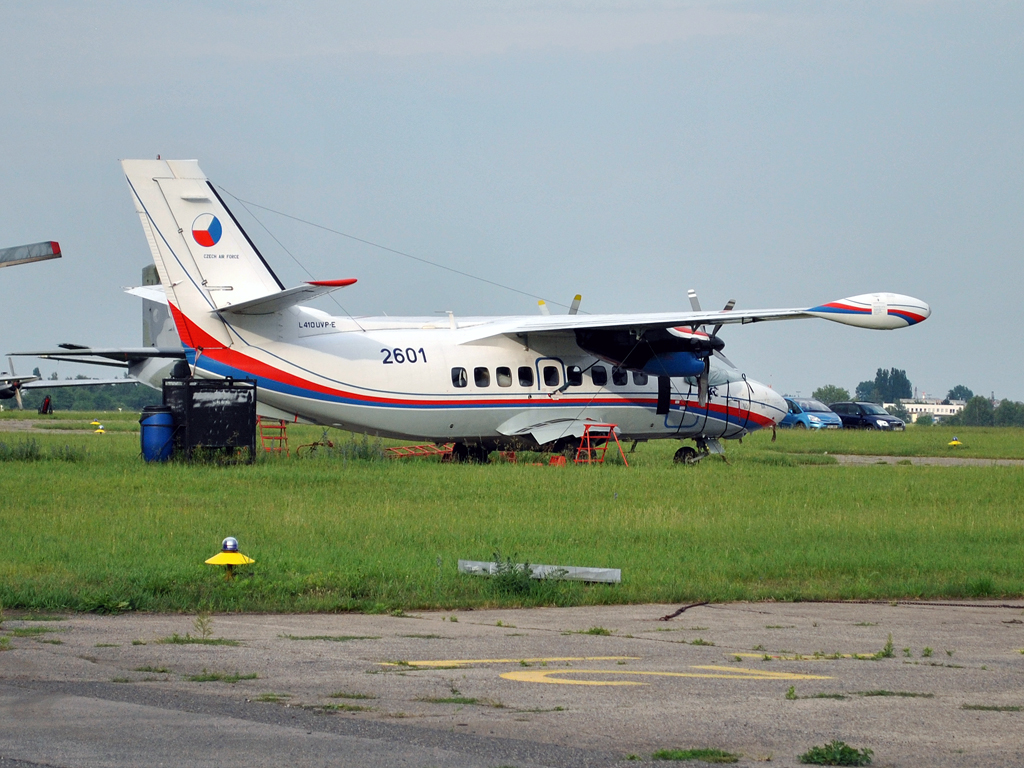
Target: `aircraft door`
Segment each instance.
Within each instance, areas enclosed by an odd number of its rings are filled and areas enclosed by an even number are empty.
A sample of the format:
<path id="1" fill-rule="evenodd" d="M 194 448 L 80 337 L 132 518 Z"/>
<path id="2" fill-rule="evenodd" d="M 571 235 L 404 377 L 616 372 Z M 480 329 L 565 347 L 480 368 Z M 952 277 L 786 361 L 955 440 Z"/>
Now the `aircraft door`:
<path id="1" fill-rule="evenodd" d="M 687 379 L 672 379 L 668 412 L 665 416 L 664 427 L 670 430 L 692 432 L 705 415 L 703 411 L 690 410 L 688 403 L 691 398 L 696 398 L 696 389 L 687 383 Z"/>

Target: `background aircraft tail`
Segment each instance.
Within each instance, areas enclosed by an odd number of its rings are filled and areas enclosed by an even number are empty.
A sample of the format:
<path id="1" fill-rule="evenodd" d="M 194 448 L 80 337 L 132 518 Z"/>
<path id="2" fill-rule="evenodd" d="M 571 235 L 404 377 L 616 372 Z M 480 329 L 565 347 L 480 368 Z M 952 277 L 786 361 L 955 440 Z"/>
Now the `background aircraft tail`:
<path id="1" fill-rule="evenodd" d="M 122 165 L 153 256 L 155 266 L 166 295 L 181 341 L 190 349 L 224 347 L 231 344 L 230 331 L 215 311 L 283 291 L 283 286 L 194 160 L 123 160 Z"/>

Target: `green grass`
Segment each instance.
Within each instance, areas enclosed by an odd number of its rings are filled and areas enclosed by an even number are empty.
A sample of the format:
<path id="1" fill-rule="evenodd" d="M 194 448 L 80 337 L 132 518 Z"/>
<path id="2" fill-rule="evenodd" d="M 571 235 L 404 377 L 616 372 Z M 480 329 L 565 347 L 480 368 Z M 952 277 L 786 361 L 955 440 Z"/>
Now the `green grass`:
<path id="1" fill-rule="evenodd" d="M 763 460 L 828 451 L 944 454 L 947 430 L 937 427 L 890 434 L 781 432 L 775 445 L 765 433 L 727 444 L 729 464 L 713 458 L 694 466 L 673 465 L 674 440 L 643 444 L 630 457 L 631 466 L 448 465 L 422 460 L 387 461 L 263 456 L 252 466 L 145 465 L 136 434 L 35 435 L 42 450 L 67 443 L 88 452 L 82 462 L 37 461 L 6 463 L 0 482 L 6 512 L 0 519 L 0 602 L 6 609 L 95 611 L 335 611 L 395 612 L 399 610 L 698 601 L 1010 597 L 1024 594 L 1024 542 L 1019 535 L 1018 498 L 1024 467 L 821 466 Z M 457 559 L 488 560 L 497 552 L 514 553 L 520 562 L 623 568 L 622 585 L 531 580 L 524 590 L 496 590 L 490 579 L 458 575 Z M 956 454 L 1024 457 L 1024 429 L 956 430 L 971 450 Z M 222 569 L 204 565 L 228 534 L 239 538 L 241 551 L 257 560 L 226 583 Z M 319 438 L 320 429 L 292 427 L 292 446 Z"/>
<path id="2" fill-rule="evenodd" d="M 418 699 L 421 701 L 429 703 L 449 704 L 468 705 L 473 705 L 478 703 L 479 699 L 460 696 L 451 696 L 449 697 L 430 697 Z"/>
<path id="3" fill-rule="evenodd" d="M 975 705 L 965 704 L 960 708 L 964 710 L 981 711 L 1012 712 L 1020 712 L 1024 707 L 1019 706 Z"/>
<path id="4" fill-rule="evenodd" d="M 241 680 L 247 680 L 258 679 L 258 673 L 252 673 L 245 674 L 237 673 L 224 673 L 208 672 L 204 669 L 203 673 L 196 675 L 186 676 L 187 680 L 193 682 L 214 682 L 212 681 L 224 682 L 233 684 Z"/>
<path id="5" fill-rule="evenodd" d="M 835 740 L 825 745 L 813 747 L 805 753 L 799 756 L 799 762 L 806 764 L 833 766 L 862 766 L 869 765 L 872 761 L 873 751 L 867 748 L 862 750 L 851 747 L 844 742 Z"/>
<path id="6" fill-rule="evenodd" d="M 382 639 L 378 636 L 358 636 L 336 635 L 318 635 L 298 636 L 286 634 L 279 636 L 288 639 L 298 641 L 315 641 L 346 642 L 356 640 L 377 640 Z"/>
<path id="7" fill-rule="evenodd" d="M 731 753 L 718 749 L 668 749 L 655 752 L 651 757 L 655 760 L 684 761 L 696 760 L 708 763 L 714 763 L 729 764 L 738 762 L 739 755 Z"/>
<path id="8" fill-rule="evenodd" d="M 195 637 L 188 633 L 183 636 L 174 633 L 169 637 L 160 639 L 155 642 L 163 644 L 188 645 L 192 644 L 209 645 L 240 646 L 240 642 L 232 639 Z"/>

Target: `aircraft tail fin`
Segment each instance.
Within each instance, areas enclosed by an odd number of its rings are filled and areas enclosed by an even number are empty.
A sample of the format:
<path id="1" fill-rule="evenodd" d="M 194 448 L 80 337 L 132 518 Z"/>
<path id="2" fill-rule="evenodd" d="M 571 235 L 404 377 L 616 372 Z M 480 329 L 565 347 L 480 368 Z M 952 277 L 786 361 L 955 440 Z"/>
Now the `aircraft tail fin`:
<path id="1" fill-rule="evenodd" d="M 153 256 L 155 266 L 164 289 L 181 339 L 187 347 L 193 348 L 230 345 L 229 331 L 216 311 L 282 291 L 284 287 L 194 160 L 123 160 L 122 165 Z"/>

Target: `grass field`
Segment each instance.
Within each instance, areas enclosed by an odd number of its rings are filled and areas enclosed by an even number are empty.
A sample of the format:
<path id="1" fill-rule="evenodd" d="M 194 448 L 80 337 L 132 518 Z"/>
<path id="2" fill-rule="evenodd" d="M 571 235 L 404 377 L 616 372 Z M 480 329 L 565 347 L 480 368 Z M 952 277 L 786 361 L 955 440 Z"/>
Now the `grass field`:
<path id="1" fill-rule="evenodd" d="M 999 597 L 1024 595 L 1024 541 L 1019 496 L 1024 483 L 1022 467 L 838 466 L 825 454 L 951 455 L 949 429 L 913 428 L 902 434 L 781 432 L 773 444 L 769 432 L 727 444 L 728 463 L 712 458 L 692 467 L 671 464 L 676 441 L 641 444 L 624 466 L 445 465 L 427 460 L 383 461 L 327 456 L 309 458 L 263 457 L 252 466 L 146 465 L 139 459 L 138 414 L 101 414 L 108 434 L 96 435 L 85 429 L 95 414 L 62 414 L 61 425 L 82 430 L 73 434 L 0 432 L 0 442 L 9 447 L 35 440 L 40 460 L 0 461 L 0 602 L 6 608 L 103 611 L 148 610 L 386 611 L 480 606 L 756 599 Z M 623 584 L 610 586 L 535 581 L 531 586 L 458 575 L 457 559 L 488 560 L 496 553 L 534 563 L 622 568 Z M 1024 430 L 959 428 L 960 456 L 1024 458 Z M 257 561 L 226 583 L 221 569 L 202 564 L 229 534 L 238 537 L 242 551 Z M 318 428 L 290 428 L 291 448 L 321 436 Z M 334 441 L 359 449 L 363 439 L 334 433 Z M 0 419 L 29 417 L 5 411 Z"/>

